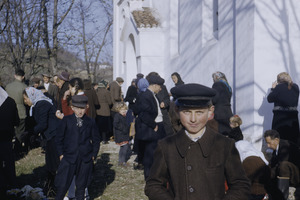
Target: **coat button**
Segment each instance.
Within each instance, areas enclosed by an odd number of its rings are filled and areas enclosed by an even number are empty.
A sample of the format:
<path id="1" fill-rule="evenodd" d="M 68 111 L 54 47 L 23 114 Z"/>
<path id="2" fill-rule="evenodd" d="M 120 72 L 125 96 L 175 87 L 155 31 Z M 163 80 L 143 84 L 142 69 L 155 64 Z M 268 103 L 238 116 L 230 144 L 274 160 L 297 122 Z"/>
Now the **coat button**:
<path id="1" fill-rule="evenodd" d="M 187 168 L 188 171 L 192 170 L 192 166 L 188 165 Z"/>
<path id="2" fill-rule="evenodd" d="M 192 193 L 194 192 L 194 188 L 191 186 L 189 186 L 189 192 Z"/>

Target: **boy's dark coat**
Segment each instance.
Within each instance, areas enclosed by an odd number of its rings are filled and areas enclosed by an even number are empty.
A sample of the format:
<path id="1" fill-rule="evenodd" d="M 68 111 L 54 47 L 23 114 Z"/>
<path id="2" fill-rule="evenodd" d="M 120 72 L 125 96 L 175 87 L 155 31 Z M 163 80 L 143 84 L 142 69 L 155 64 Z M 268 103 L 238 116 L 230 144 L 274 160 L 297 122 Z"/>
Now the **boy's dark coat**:
<path id="1" fill-rule="evenodd" d="M 58 155 L 64 155 L 64 159 L 65 159 L 70 163 L 74 164 L 76 161 L 78 156 L 85 162 L 91 161 L 92 157 L 96 158 L 99 150 L 100 144 L 100 136 L 96 125 L 94 120 L 89 117 L 85 115 L 82 117 L 83 121 L 82 127 L 77 127 L 77 120 L 75 114 L 71 114 L 73 115 L 65 116 L 62 120 L 58 128 L 56 138 L 57 147 Z"/>

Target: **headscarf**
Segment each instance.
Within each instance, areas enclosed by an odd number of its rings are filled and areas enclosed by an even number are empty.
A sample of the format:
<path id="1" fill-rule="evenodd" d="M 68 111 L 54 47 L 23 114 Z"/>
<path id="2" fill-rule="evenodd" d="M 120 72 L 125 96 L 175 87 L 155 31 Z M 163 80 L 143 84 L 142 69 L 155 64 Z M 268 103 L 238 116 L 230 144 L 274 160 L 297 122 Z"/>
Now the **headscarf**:
<path id="1" fill-rule="evenodd" d="M 291 88 L 293 84 L 293 82 L 290 76 L 287 72 L 283 72 L 277 75 L 277 82 L 280 83 L 287 83 L 288 85 L 288 89 L 292 89 Z"/>
<path id="2" fill-rule="evenodd" d="M 250 142 L 243 140 L 241 140 L 237 142 L 236 141 L 235 145 L 240 154 L 241 162 L 243 162 L 247 157 L 252 156 L 260 157 L 265 163 L 267 165 L 268 165 L 268 161 L 265 159 L 264 154 L 260 151 L 258 151 Z"/>
<path id="3" fill-rule="evenodd" d="M 185 83 L 183 82 L 180 75 L 178 74 L 180 73 L 175 72 L 171 74 L 171 78 L 172 76 L 176 76 L 178 81 L 177 82 L 176 84 L 175 82 L 175 86 L 182 85 Z"/>
<path id="4" fill-rule="evenodd" d="M 149 83 L 146 79 L 142 78 L 138 81 L 138 86 L 137 84 L 139 92 L 145 92 L 149 86 Z"/>
<path id="5" fill-rule="evenodd" d="M 32 105 L 30 109 L 30 116 L 32 116 L 32 110 L 34 106 L 35 106 L 38 101 L 42 101 L 43 100 L 47 101 L 53 105 L 52 100 L 44 95 L 42 91 L 37 89 L 33 87 L 29 87 L 25 89 L 26 93 L 28 97 L 32 103 Z"/>
<path id="6" fill-rule="evenodd" d="M 7 92 L 0 86 L 0 106 L 2 106 L 2 105 L 7 98 L 8 96 Z"/>
<path id="7" fill-rule="evenodd" d="M 213 77 L 214 82 L 218 82 L 219 81 L 225 84 L 227 87 L 230 93 L 231 91 L 232 93 L 232 90 L 230 86 L 224 73 L 223 73 L 219 71 L 216 72 L 212 74 L 212 79 Z"/>

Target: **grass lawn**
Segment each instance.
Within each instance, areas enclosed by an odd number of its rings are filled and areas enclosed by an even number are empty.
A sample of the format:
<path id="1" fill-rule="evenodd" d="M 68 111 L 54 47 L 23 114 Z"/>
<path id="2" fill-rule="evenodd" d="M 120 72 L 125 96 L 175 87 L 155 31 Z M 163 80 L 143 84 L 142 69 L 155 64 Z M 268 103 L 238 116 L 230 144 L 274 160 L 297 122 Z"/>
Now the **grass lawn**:
<path id="1" fill-rule="evenodd" d="M 144 186 L 145 184 L 143 175 L 143 171 L 137 170 L 133 170 L 132 164 L 135 157 L 133 155 L 128 162 L 129 166 L 126 168 L 118 166 L 118 153 L 119 147 L 112 142 L 109 143 L 111 144 L 101 145 L 96 162 L 93 180 L 89 187 L 90 199 L 100 200 L 144 200 L 149 199 L 144 194 Z M 41 148 L 31 150 L 24 158 L 16 161 L 16 169 L 18 185 L 21 188 L 26 185 L 30 185 L 32 187 L 42 187 L 46 178 L 45 166 L 45 155 L 40 152 L 42 152 Z"/>

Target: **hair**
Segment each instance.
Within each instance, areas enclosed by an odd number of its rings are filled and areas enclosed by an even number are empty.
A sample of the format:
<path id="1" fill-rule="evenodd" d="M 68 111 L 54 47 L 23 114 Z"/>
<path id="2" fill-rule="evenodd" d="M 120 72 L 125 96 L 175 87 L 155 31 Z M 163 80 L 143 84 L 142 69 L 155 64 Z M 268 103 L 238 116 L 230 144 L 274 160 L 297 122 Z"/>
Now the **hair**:
<path id="1" fill-rule="evenodd" d="M 15 71 L 15 75 L 23 77 L 25 74 L 25 72 L 21 69 L 19 69 Z"/>
<path id="2" fill-rule="evenodd" d="M 75 87 L 75 95 L 78 94 L 79 89 L 80 90 L 84 90 L 84 86 L 83 82 L 81 78 L 75 77 L 76 78 L 72 78 L 69 82 L 69 86 L 70 85 L 73 87 Z"/>
<path id="3" fill-rule="evenodd" d="M 181 78 L 180 74 L 176 72 L 175 72 L 171 74 L 171 78 L 172 76 L 176 76 L 178 80 L 176 84 L 175 83 L 176 86 L 179 85 L 185 84 L 184 83 Z"/>
<path id="4" fill-rule="evenodd" d="M 125 102 L 119 102 L 115 103 L 114 107 L 115 111 L 119 112 L 121 109 L 125 109 L 128 110 L 128 107 Z"/>
<path id="5" fill-rule="evenodd" d="M 161 77 L 160 76 L 157 72 L 150 72 L 146 77 L 146 79 L 149 83 L 149 77 L 153 75 Z"/>
<path id="6" fill-rule="evenodd" d="M 242 123 L 242 119 L 237 115 L 232 115 L 234 116 L 230 117 L 230 122 L 233 122 L 238 124 L 239 127 Z"/>
<path id="7" fill-rule="evenodd" d="M 287 72 L 282 72 L 278 74 L 277 77 L 277 82 L 280 83 L 287 83 L 288 85 L 288 89 L 290 90 L 293 84 L 293 82 L 290 76 Z"/>
<path id="8" fill-rule="evenodd" d="M 264 137 L 264 138 L 269 137 L 273 140 L 273 139 L 277 138 L 280 139 L 280 135 L 279 135 L 278 131 L 274 130 L 267 130 L 266 132 L 265 130 Z"/>

